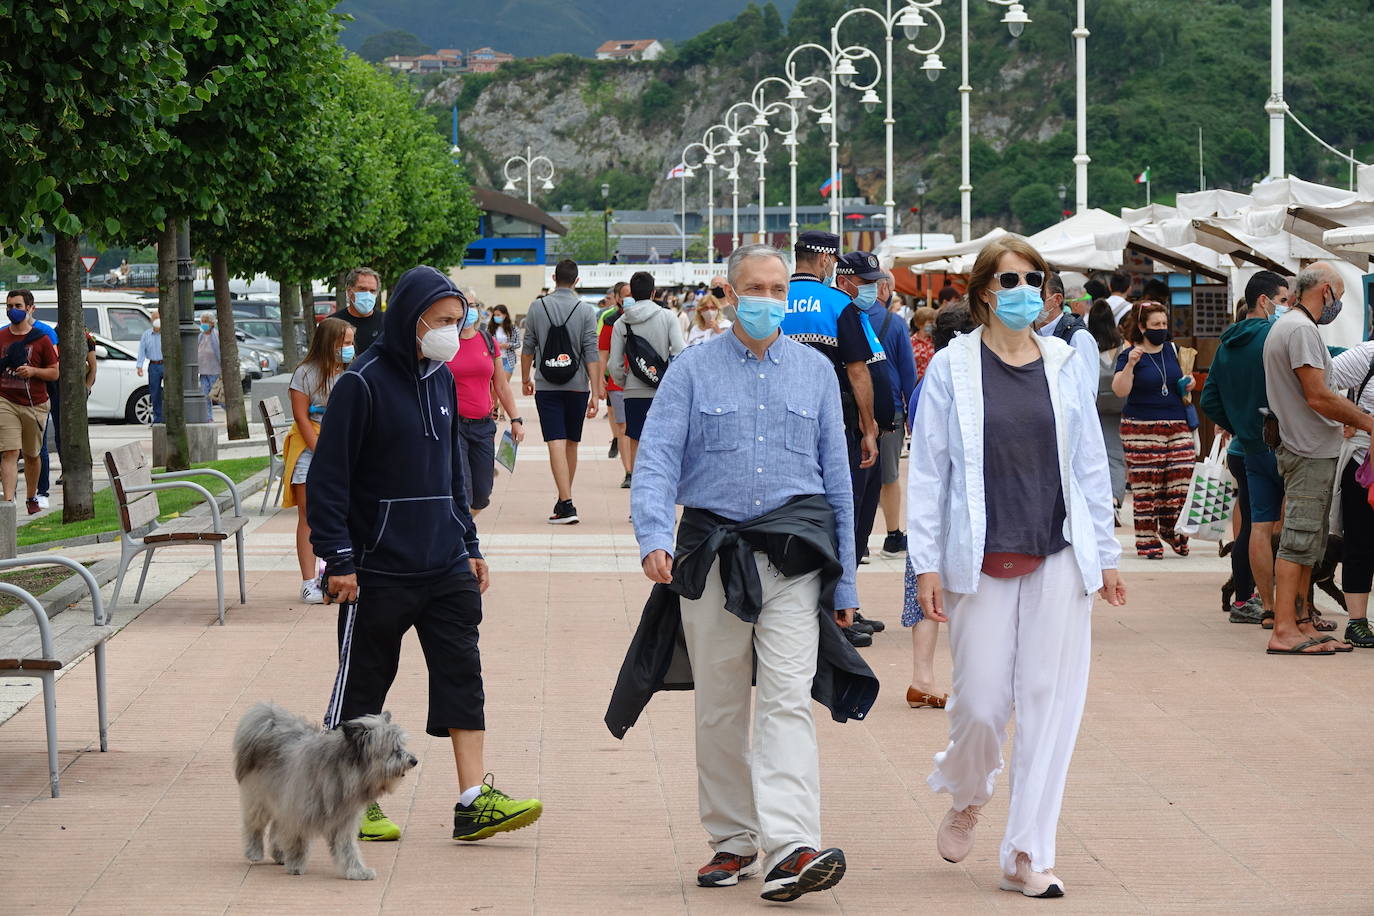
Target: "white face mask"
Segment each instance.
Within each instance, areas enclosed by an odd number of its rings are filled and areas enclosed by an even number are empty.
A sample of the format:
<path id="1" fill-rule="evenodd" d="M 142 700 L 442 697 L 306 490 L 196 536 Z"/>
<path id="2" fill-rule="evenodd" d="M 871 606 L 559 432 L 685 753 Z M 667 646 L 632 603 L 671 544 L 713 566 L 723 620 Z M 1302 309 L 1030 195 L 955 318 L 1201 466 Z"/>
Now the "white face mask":
<path id="1" fill-rule="evenodd" d="M 437 328 L 430 327 L 422 318 L 420 323 L 428 329 L 428 333 L 419 339 L 422 355 L 429 359 L 441 362 L 448 362 L 456 356 L 460 347 L 459 328 L 455 325 L 449 325 Z"/>

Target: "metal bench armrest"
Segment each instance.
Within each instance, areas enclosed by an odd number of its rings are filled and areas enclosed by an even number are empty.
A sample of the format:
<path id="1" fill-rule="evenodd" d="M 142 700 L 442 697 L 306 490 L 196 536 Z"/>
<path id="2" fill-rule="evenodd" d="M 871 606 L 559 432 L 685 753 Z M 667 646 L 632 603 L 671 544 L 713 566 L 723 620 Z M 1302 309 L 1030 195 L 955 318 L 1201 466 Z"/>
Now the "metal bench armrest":
<path id="1" fill-rule="evenodd" d="M 21 588 L 8 583 L 0 582 L 0 594 L 7 594 L 18 599 L 29 607 L 34 614 L 39 631 L 41 650 L 44 658 L 55 658 L 52 632 L 49 618 L 42 606 L 32 594 Z"/>
<path id="2" fill-rule="evenodd" d="M 204 487 L 188 481 L 176 481 L 163 483 L 155 483 L 147 485 L 124 487 L 124 493 L 129 494 L 145 492 L 152 492 L 176 489 L 188 489 L 198 492 L 203 498 L 210 510 L 215 531 L 222 533 L 222 523 L 217 501 L 211 493 Z"/>
<path id="3" fill-rule="evenodd" d="M 216 469 L 205 468 L 183 471 L 158 473 L 150 476 L 153 481 L 193 478 L 197 476 L 212 476 L 220 479 L 226 484 L 232 496 L 235 516 L 242 516 L 240 493 L 234 481 L 226 474 Z"/>
<path id="4" fill-rule="evenodd" d="M 16 558 L 0 560 L 0 570 L 14 568 L 54 565 L 68 568 L 82 577 L 87 587 L 93 603 L 94 621 L 95 625 L 106 625 L 110 623 L 106 616 L 97 580 L 87 567 L 78 562 L 62 556 L 47 556 L 40 558 Z"/>

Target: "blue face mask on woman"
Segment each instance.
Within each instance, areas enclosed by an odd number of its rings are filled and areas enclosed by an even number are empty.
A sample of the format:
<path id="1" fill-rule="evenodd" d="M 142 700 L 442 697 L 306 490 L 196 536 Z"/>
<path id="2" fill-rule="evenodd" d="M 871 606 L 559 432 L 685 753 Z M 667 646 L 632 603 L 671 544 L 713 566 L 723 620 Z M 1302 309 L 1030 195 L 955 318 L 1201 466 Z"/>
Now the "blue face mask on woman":
<path id="1" fill-rule="evenodd" d="M 340 360 L 346 364 L 351 362 L 354 358 L 356 354 L 354 345 L 345 345 L 340 349 L 339 354 Z"/>
<path id="2" fill-rule="evenodd" d="M 469 307 L 466 316 L 464 324 L 464 328 L 471 327 L 477 323 L 479 319 L 479 311 L 474 307 Z"/>
<path id="3" fill-rule="evenodd" d="M 859 287 L 855 296 L 855 302 L 862 307 L 866 308 L 871 305 L 875 304 L 877 300 L 877 283 L 872 283 Z"/>
<path id="4" fill-rule="evenodd" d="M 779 328 L 785 315 L 786 303 L 781 300 L 755 296 L 740 296 L 737 307 L 737 317 L 745 332 L 754 340 L 765 340 L 772 336 Z"/>
<path id="5" fill-rule="evenodd" d="M 994 314 L 1011 330 L 1019 331 L 1029 327 L 1040 315 L 1043 310 L 1044 304 L 1038 289 L 1024 284 L 1011 289 L 1000 289 L 996 291 L 997 303 Z"/>
<path id="6" fill-rule="evenodd" d="M 498 313 L 492 316 L 492 320 L 495 324 L 499 325 L 503 324 L 505 319 L 503 315 Z"/>

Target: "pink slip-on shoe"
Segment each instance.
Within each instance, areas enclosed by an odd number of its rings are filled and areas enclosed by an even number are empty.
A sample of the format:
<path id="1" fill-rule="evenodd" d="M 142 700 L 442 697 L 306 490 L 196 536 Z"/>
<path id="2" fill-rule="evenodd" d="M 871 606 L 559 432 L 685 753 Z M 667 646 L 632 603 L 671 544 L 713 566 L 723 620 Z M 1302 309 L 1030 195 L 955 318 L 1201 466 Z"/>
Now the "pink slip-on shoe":
<path id="1" fill-rule="evenodd" d="M 1000 885 L 1001 890 L 1014 891 L 1032 898 L 1055 898 L 1064 896 L 1064 883 L 1050 871 L 1036 872 L 1031 869 L 1030 858 L 1025 852 L 1017 854 L 1016 865 L 1016 873 L 1012 875 L 1003 875 Z"/>

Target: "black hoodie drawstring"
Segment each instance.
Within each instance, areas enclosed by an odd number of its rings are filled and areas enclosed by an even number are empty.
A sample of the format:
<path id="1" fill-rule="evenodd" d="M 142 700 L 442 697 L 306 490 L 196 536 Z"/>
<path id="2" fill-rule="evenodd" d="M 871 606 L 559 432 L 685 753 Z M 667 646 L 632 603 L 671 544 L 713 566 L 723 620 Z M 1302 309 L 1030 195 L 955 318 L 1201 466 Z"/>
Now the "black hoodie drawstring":
<path id="1" fill-rule="evenodd" d="M 432 438 L 439 442 L 439 438 L 432 416 L 432 404 L 427 407 L 428 395 L 428 384 L 425 385 L 425 399 L 421 400 L 421 388 L 420 384 L 423 379 L 417 377 L 415 380 L 417 400 L 417 406 L 422 417 L 422 423 L 426 438 Z"/>

